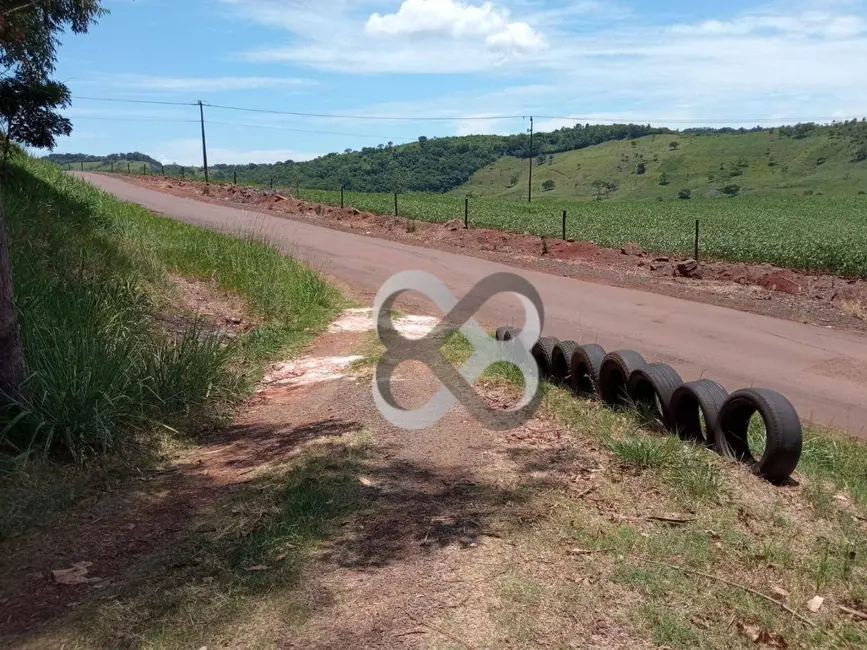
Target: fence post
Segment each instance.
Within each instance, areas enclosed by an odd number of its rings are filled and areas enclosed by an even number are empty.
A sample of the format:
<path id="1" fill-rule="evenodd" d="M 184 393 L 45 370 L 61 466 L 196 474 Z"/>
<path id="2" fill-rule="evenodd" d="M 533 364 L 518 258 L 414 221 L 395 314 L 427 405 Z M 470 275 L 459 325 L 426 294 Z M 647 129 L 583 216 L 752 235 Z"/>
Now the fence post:
<path id="1" fill-rule="evenodd" d="M 469 202 L 469 198 L 465 196 L 464 216 L 464 220 L 465 228 L 469 229 L 468 228 Z"/>
<path id="2" fill-rule="evenodd" d="M 147 175 L 147 173 L 146 164 L 143 163 L 142 169 L 142 173 L 143 175 Z"/>
<path id="3" fill-rule="evenodd" d="M 342 210 L 345 206 L 344 195 L 344 188 L 342 185 L 340 191 L 341 193 L 340 206 Z"/>
<path id="4" fill-rule="evenodd" d="M 164 176 L 165 176 L 165 171 L 164 164 L 161 163 L 161 175 Z"/>
<path id="5" fill-rule="evenodd" d="M 185 178 L 185 167 L 182 166 L 181 168 L 181 172 L 182 178 Z"/>
<path id="6" fill-rule="evenodd" d="M 113 173 L 114 171 L 114 165 L 112 160 L 110 164 L 111 168 L 111 172 Z"/>
<path id="7" fill-rule="evenodd" d="M 273 178 L 274 177 L 270 178 L 269 185 L 272 190 L 273 188 Z"/>
<path id="8" fill-rule="evenodd" d="M 564 208 L 562 216 L 562 237 L 564 241 L 567 239 L 567 230 L 566 226 L 567 216 L 567 212 Z"/>
<path id="9" fill-rule="evenodd" d="M 237 172 L 233 170 L 233 184 L 237 185 Z"/>
<path id="10" fill-rule="evenodd" d="M 394 195 L 394 215 L 398 217 L 398 204 L 397 193 L 395 190 Z"/>
<path id="11" fill-rule="evenodd" d="M 696 219 L 695 226 L 695 239 L 694 258 L 697 263 L 699 260 L 699 221 L 700 220 Z"/>
<path id="12" fill-rule="evenodd" d="M 80 167 L 81 171 L 84 171 L 84 168 L 83 161 L 80 161 Z"/>

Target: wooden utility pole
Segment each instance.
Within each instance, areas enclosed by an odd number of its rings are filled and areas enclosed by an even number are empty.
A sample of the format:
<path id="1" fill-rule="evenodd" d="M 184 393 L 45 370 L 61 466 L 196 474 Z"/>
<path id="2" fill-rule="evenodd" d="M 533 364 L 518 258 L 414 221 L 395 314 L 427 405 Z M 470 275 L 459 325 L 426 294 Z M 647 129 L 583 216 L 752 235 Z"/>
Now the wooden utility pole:
<path id="1" fill-rule="evenodd" d="M 203 103 L 199 99 L 198 104 L 200 108 L 200 114 L 202 138 L 203 155 L 204 173 L 206 186 L 209 184 L 208 171 L 207 150 L 206 143 L 205 126 L 203 112 Z"/>
<path id="2" fill-rule="evenodd" d="M 532 182 L 533 160 L 533 142 L 534 120 L 533 116 L 530 116 L 530 132 L 529 151 L 530 155 L 529 172 L 528 195 L 528 202 L 532 202 Z"/>

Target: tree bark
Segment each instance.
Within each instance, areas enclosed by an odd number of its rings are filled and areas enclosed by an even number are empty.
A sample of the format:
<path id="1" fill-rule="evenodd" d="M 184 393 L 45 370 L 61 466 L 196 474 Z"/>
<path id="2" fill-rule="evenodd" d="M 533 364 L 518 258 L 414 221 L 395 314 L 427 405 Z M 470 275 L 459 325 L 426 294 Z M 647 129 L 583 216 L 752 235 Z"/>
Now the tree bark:
<path id="1" fill-rule="evenodd" d="M 0 407 L 19 396 L 25 376 L 24 360 L 19 327 L 14 305 L 12 277 L 5 220 L 5 207 L 2 195 L 0 193 Z"/>

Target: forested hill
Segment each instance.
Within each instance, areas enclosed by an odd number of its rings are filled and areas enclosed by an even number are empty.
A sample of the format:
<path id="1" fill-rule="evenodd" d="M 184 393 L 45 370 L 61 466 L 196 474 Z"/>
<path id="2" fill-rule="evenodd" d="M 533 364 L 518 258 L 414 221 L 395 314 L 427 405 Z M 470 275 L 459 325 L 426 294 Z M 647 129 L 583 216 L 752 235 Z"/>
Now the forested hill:
<path id="1" fill-rule="evenodd" d="M 137 152 L 129 153 L 117 153 L 104 156 L 93 155 L 77 153 L 73 154 L 50 154 L 45 157 L 48 161 L 62 166 L 67 164 L 90 163 L 95 163 L 127 161 L 132 162 L 147 163 L 156 167 L 160 167 L 160 162 L 149 156 L 143 153 Z"/>
<path id="2" fill-rule="evenodd" d="M 273 179 L 274 185 L 326 189 L 337 189 L 342 186 L 349 190 L 377 192 L 394 190 L 444 192 L 464 184 L 478 170 L 505 156 L 524 158 L 530 155 L 529 134 L 506 136 L 485 135 L 437 138 L 421 137 L 411 144 L 368 147 L 358 151 L 347 150 L 341 154 L 334 153 L 306 162 L 297 163 L 290 161 L 268 165 L 213 165 L 212 172 L 214 179 L 230 180 L 236 172 L 239 181 L 267 184 Z M 555 153 L 583 148 L 613 140 L 622 140 L 669 132 L 665 129 L 633 124 L 615 125 L 581 125 L 552 132 L 534 134 L 533 153 Z"/>

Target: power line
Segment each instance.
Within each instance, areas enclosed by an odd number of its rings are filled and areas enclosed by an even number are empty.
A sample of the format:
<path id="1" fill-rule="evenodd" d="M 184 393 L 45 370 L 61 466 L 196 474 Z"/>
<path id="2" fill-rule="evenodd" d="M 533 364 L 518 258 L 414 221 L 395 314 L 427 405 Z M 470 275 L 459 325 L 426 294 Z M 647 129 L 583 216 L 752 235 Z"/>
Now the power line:
<path id="1" fill-rule="evenodd" d="M 148 104 L 182 106 L 198 106 L 197 102 L 177 102 L 150 100 L 125 99 L 109 98 L 73 95 L 73 99 L 79 99 L 93 101 L 99 101 L 117 103 Z"/>
<path id="2" fill-rule="evenodd" d="M 297 129 L 293 128 L 265 125 L 258 125 L 210 120 L 206 120 L 206 124 L 214 124 L 250 128 L 257 128 L 286 131 L 304 133 L 366 138 L 381 140 L 393 140 L 414 141 L 414 139 L 410 138 L 380 135 L 351 133 L 316 130 Z"/>
<path id="3" fill-rule="evenodd" d="M 634 124 L 696 124 L 700 125 L 707 124 L 754 124 L 762 122 L 774 123 L 795 122 L 824 122 L 841 121 L 860 118 L 856 116 L 793 117 L 756 118 L 718 119 L 657 119 L 627 120 L 623 117 L 587 116 L 557 116 L 539 115 L 535 118 L 548 119 L 555 119 L 576 122 L 592 122 L 596 121 L 624 123 L 630 122 Z"/>
<path id="4" fill-rule="evenodd" d="M 372 116 L 297 112 L 241 107 L 204 103 L 204 106 L 212 108 L 245 112 L 334 119 L 374 120 L 391 121 L 448 121 L 524 119 L 526 115 L 472 116 Z M 149 100 L 120 99 L 75 95 L 75 99 L 94 101 L 141 104 L 151 104 L 181 106 L 198 106 L 198 102 L 176 102 Z"/>
<path id="5" fill-rule="evenodd" d="M 457 116 L 402 116 L 334 114 L 273 110 L 204 103 L 202 105 L 210 108 L 243 112 L 329 119 L 341 119 L 367 121 L 490 121 L 525 119 L 529 113 L 521 115 Z M 533 114 L 538 119 L 555 119 L 576 122 L 592 122 L 597 121 L 624 123 L 629 120 L 633 123 L 684 124 L 743 124 L 801 122 L 830 122 L 857 119 L 861 116 L 782 117 L 757 118 L 675 119 L 637 119 L 627 120 L 623 117 L 589 116 L 558 116 Z M 176 106 L 198 106 L 198 102 L 178 102 L 151 100 L 123 99 L 75 95 L 73 99 L 119 103 L 163 105 Z M 337 135 L 353 135 L 351 134 L 333 133 Z"/>
<path id="6" fill-rule="evenodd" d="M 78 117 L 75 116 L 67 118 L 74 121 L 83 120 L 105 121 L 124 122 L 158 122 L 181 123 L 198 123 L 200 120 L 186 119 L 152 118 L 143 117 L 141 118 L 123 118 L 101 117 L 84 116 Z"/>
<path id="7" fill-rule="evenodd" d="M 376 116 L 310 113 L 302 112 L 282 111 L 267 109 L 259 109 L 210 104 L 204 105 L 212 108 L 245 112 L 261 113 L 294 116 L 336 119 L 394 121 L 456 121 L 479 120 L 499 120 L 524 119 L 526 115 L 466 116 L 416 116 L 412 117 L 402 116 Z"/>

